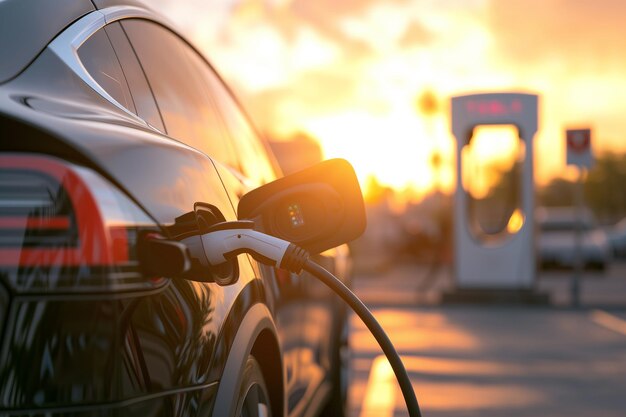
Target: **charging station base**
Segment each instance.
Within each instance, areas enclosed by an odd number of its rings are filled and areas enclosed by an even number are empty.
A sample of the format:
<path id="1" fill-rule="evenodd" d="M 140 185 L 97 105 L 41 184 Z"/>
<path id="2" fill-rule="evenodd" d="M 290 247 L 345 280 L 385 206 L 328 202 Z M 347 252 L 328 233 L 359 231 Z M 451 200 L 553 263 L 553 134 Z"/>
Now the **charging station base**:
<path id="1" fill-rule="evenodd" d="M 442 293 L 441 302 L 444 304 L 490 304 L 513 305 L 531 305 L 546 306 L 550 304 L 550 295 L 533 289 L 462 289 L 457 288 L 451 291 Z"/>

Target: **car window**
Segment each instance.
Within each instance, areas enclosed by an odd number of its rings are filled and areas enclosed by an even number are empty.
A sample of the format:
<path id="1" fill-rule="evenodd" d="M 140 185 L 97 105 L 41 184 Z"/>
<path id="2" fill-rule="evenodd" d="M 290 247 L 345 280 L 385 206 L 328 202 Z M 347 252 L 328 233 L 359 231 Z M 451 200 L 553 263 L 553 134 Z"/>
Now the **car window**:
<path id="1" fill-rule="evenodd" d="M 229 92 L 217 77 L 213 77 L 209 80 L 212 92 L 218 103 L 220 112 L 228 128 L 230 134 L 236 147 L 240 165 L 244 175 L 254 183 L 251 185 L 258 186 L 270 182 L 275 179 L 276 175 L 273 167 L 270 161 L 267 150 L 259 137 L 247 118 Z"/>
<path id="2" fill-rule="evenodd" d="M 139 62 L 119 22 L 115 22 L 106 26 L 105 30 L 113 46 L 115 52 L 120 63 L 131 93 L 132 99 L 136 108 L 136 114 L 141 118 L 154 127 L 162 131 L 165 131 L 161 117 L 152 92 L 149 86 Z"/>
<path id="3" fill-rule="evenodd" d="M 167 134 L 203 152 L 209 156 L 227 165 L 237 167 L 238 163 L 235 153 L 224 134 L 221 120 L 209 96 L 202 76 L 190 62 L 189 55 L 196 52 L 176 35 L 159 25 L 145 20 L 132 19 L 121 22 L 145 72 L 159 108 Z"/>
<path id="4" fill-rule="evenodd" d="M 94 80 L 114 99 L 120 104 L 134 113 L 135 109 L 128 86 L 127 82 L 119 62 L 105 31 L 99 30 L 83 43 L 78 50 L 78 55 L 84 67 Z"/>

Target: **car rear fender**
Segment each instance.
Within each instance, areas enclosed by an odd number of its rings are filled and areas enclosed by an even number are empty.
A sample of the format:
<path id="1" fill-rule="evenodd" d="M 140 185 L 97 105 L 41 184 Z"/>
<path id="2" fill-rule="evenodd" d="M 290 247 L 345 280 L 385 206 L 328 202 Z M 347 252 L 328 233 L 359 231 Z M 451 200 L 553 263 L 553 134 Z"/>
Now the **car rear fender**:
<path id="1" fill-rule="evenodd" d="M 284 385 L 285 377 L 277 335 L 277 331 L 269 309 L 263 304 L 257 303 L 250 308 L 243 318 L 235 336 L 221 377 L 212 415 L 219 416 L 234 416 L 237 403 L 236 393 L 241 383 L 244 366 L 250 353 L 254 356 L 260 364 L 270 393 L 270 400 L 272 407 L 272 416 L 286 416 L 286 405 L 284 393 Z"/>

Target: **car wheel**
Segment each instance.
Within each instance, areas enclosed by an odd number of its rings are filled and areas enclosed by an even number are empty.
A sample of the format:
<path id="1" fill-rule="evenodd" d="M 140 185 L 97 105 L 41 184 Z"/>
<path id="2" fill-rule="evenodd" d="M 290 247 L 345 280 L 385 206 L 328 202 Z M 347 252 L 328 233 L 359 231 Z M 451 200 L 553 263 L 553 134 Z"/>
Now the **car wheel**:
<path id="1" fill-rule="evenodd" d="M 341 317 L 335 330 L 335 335 L 333 343 L 331 369 L 331 373 L 330 377 L 332 385 L 331 395 L 321 416 L 328 417 L 344 417 L 347 415 L 348 403 L 349 371 L 349 356 L 350 352 L 349 345 L 349 331 L 348 316 L 344 310 L 340 317 Z"/>
<path id="2" fill-rule="evenodd" d="M 270 398 L 263 374 L 260 366 L 256 359 L 251 355 L 249 355 L 245 366 L 239 390 L 235 417 L 271 417 L 272 414 L 269 399 Z"/>

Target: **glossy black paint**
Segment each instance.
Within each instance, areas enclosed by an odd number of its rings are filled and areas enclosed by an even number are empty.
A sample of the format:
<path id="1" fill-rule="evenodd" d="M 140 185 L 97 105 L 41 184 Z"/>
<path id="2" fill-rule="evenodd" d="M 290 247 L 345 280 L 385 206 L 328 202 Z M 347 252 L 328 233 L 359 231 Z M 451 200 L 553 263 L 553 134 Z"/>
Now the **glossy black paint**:
<path id="1" fill-rule="evenodd" d="M 6 1 L 0 2 L 0 16 L 5 16 L 0 27 L 0 83 L 7 81 L 14 77 L 28 65 L 61 30 L 80 17 L 96 9 L 91 1 L 81 0 L 58 0 L 51 2 L 32 0 L 22 0 L 20 1 Z M 15 35 L 20 32 L 20 47 L 15 47 Z"/>
<path id="2" fill-rule="evenodd" d="M 276 342 L 254 347 L 269 382 L 275 415 L 282 413 L 283 400 L 289 414 L 300 415 L 320 409 L 327 395 L 333 332 L 320 330 L 332 325 L 338 306 L 327 291 L 301 279 L 261 265 L 244 255 L 239 257 L 239 282 L 229 286 L 166 278 L 147 289 L 127 292 L 84 293 L 70 288 L 56 291 L 36 290 L 13 282 L 30 282 L 44 274 L 47 279 L 55 279 L 68 271 L 36 268 L 9 271 L 0 267 L 0 317 L 2 321 L 0 360 L 0 415 L 99 415 L 210 416 L 227 359 L 238 346 L 233 346 L 241 321 L 255 303 L 267 305 L 273 327 L 264 334 Z M 221 162 L 164 134 L 117 108 L 90 87 L 45 46 L 56 33 L 94 7 L 91 2 L 75 1 L 65 16 L 55 9 L 55 23 L 29 41 L 33 62 L 24 69 L 13 67 L 10 81 L 0 85 L 0 152 L 45 153 L 86 167 L 121 191 L 150 219 L 149 228 L 167 235 L 176 218 L 192 210 L 198 201 L 216 206 L 226 220 L 235 220 L 238 201 L 259 179 L 247 178 Z M 105 270 L 84 268 L 81 273 L 108 275 L 121 273 L 114 267 Z M 343 252 L 326 258 L 342 269 Z M 125 4 L 120 1 L 95 1 L 99 7 Z M 25 2 L 19 13 L 30 11 Z M 25 66 L 30 60 L 19 58 Z"/>

